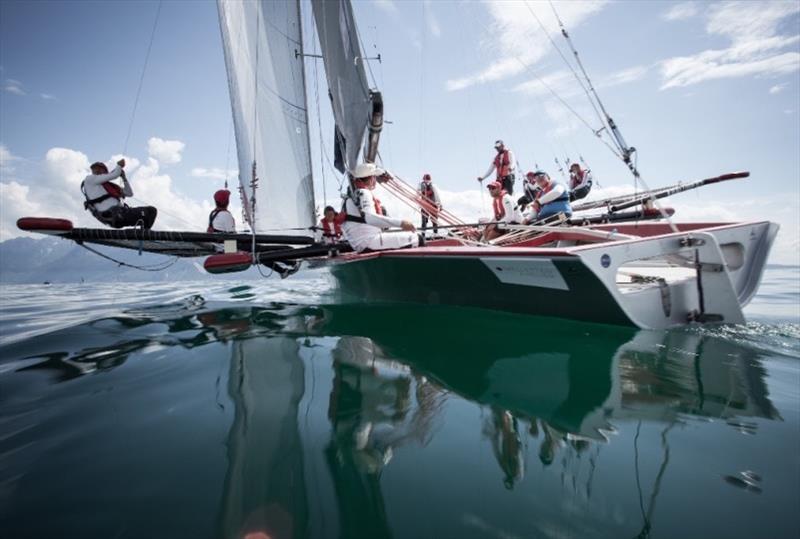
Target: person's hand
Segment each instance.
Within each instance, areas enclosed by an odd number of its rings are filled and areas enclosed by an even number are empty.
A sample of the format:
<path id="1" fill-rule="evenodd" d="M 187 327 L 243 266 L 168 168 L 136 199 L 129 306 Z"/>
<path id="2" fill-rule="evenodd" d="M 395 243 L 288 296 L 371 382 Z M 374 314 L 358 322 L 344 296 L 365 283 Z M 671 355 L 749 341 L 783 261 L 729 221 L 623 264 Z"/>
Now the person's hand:
<path id="1" fill-rule="evenodd" d="M 401 223 L 401 229 L 405 231 L 413 232 L 416 231 L 414 224 L 409 221 L 405 220 L 404 219 Z"/>
<path id="2" fill-rule="evenodd" d="M 119 167 L 124 168 L 126 164 L 124 157 L 123 159 L 118 160 L 117 164 Z"/>

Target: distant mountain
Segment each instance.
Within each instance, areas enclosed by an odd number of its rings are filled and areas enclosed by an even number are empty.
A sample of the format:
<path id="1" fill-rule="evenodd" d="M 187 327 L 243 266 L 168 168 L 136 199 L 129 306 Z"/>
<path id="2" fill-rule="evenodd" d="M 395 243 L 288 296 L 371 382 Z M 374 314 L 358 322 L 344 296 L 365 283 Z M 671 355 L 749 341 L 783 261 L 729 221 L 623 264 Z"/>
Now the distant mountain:
<path id="1" fill-rule="evenodd" d="M 244 280 L 254 278 L 262 278 L 255 269 L 227 275 L 209 275 L 202 267 L 203 258 L 177 260 L 173 265 L 161 271 L 144 271 L 119 265 L 103 258 L 70 241 L 57 238 L 15 238 L 0 243 L 0 284 L 18 283 L 33 284 L 46 282 L 57 283 L 101 282 L 164 282 L 229 279 L 234 280 Z M 92 247 L 115 259 L 137 266 L 160 265 L 173 259 L 168 256 L 144 253 L 140 257 L 136 251 L 107 247 Z"/>

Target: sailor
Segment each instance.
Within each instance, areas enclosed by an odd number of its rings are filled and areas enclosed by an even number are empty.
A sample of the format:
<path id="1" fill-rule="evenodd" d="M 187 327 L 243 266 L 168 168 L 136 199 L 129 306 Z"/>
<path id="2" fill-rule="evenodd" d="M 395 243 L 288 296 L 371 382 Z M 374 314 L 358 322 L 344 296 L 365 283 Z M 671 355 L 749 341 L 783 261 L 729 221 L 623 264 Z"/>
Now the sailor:
<path id="1" fill-rule="evenodd" d="M 105 164 L 101 162 L 95 162 L 90 166 L 91 174 L 86 177 L 81 184 L 81 189 L 86 199 L 84 203 L 85 209 L 89 211 L 101 222 L 113 228 L 120 228 L 128 226 L 141 226 L 145 229 L 151 229 L 157 215 L 157 209 L 151 206 L 131 207 L 124 203 L 124 198 L 133 196 L 133 191 L 123 169 L 125 165 L 125 159 L 120 159 L 113 171 L 109 173 Z M 122 188 L 111 181 L 120 177 L 124 180 Z"/>
<path id="2" fill-rule="evenodd" d="M 522 218 L 517 207 L 514 203 L 510 195 L 503 189 L 500 182 L 495 181 L 487 184 L 492 200 L 493 210 L 496 223 L 488 225 L 484 233 L 484 240 L 489 241 L 494 239 L 508 232 L 503 226 L 505 224 L 518 224 L 522 222 Z"/>
<path id="3" fill-rule="evenodd" d="M 342 236 L 342 230 L 341 225 L 345 220 L 340 219 L 335 210 L 332 206 L 326 206 L 324 209 L 324 215 L 320 222 L 320 229 L 322 233 L 322 242 L 328 244 L 334 244 L 340 241 Z"/>
<path id="4" fill-rule="evenodd" d="M 424 174 L 418 190 L 421 197 L 427 204 L 421 205 L 421 228 L 424 229 L 426 228 L 429 218 L 433 226 L 434 234 L 438 233 L 438 215 L 442 207 L 441 199 L 437 187 L 432 182 L 430 174 Z"/>
<path id="5" fill-rule="evenodd" d="M 539 196 L 534 202 L 535 216 L 529 218 L 526 222 L 540 221 L 561 213 L 568 217 L 572 216 L 572 211 L 569 201 L 569 194 L 565 186 L 552 180 L 546 172 L 538 170 L 534 174 L 534 178 L 538 187 L 541 189 Z"/>
<path id="6" fill-rule="evenodd" d="M 230 195 L 230 191 L 226 189 L 215 191 L 214 198 L 216 206 L 211 212 L 209 216 L 209 223 L 207 232 L 212 233 L 236 233 L 234 217 L 228 210 Z"/>
<path id="7" fill-rule="evenodd" d="M 582 169 L 579 163 L 573 163 L 570 167 L 570 182 L 569 201 L 579 200 L 585 198 L 589 193 L 593 183 L 590 169 Z"/>
<path id="8" fill-rule="evenodd" d="M 512 196 L 516 169 L 516 161 L 511 150 L 506 149 L 502 140 L 495 141 L 495 148 L 497 153 L 486 173 L 482 176 L 478 176 L 478 181 L 482 181 L 490 176 L 493 170 L 496 171 L 496 181 L 500 182 L 506 193 Z"/>
<path id="9" fill-rule="evenodd" d="M 418 246 L 420 242 L 420 237 L 414 233 L 416 229 L 412 223 L 408 221 L 384 216 L 379 200 L 375 198 L 372 192 L 376 185 L 377 177 L 386 173 L 372 163 L 360 163 L 352 173 L 353 184 L 345 201 L 344 208 L 346 216 L 342 227 L 344 235 L 354 250 L 361 252 L 368 249 L 373 251 Z M 384 231 L 390 227 L 400 227 L 403 231 Z"/>
<path id="10" fill-rule="evenodd" d="M 540 190 L 535 181 L 533 171 L 528 171 L 523 180 L 523 196 L 518 199 L 518 207 L 520 212 L 525 211 L 526 207 L 534 202 L 538 196 Z"/>

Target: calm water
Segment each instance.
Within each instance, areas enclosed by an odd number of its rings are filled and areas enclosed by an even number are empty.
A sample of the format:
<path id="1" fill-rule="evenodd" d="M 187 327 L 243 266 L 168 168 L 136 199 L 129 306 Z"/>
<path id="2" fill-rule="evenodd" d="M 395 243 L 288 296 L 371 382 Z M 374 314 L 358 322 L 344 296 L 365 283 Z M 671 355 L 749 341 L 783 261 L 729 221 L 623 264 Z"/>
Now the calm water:
<path id="1" fill-rule="evenodd" d="M 798 537 L 800 530 L 800 272 L 799 268 L 771 268 L 748 314 L 748 325 L 650 332 L 447 307 L 337 305 L 326 293 L 327 275 L 311 272 L 305 278 L 241 284 L 3 286 L 0 298 L 0 537 L 160 538 L 445 537 L 531 538 L 536 537 Z"/>

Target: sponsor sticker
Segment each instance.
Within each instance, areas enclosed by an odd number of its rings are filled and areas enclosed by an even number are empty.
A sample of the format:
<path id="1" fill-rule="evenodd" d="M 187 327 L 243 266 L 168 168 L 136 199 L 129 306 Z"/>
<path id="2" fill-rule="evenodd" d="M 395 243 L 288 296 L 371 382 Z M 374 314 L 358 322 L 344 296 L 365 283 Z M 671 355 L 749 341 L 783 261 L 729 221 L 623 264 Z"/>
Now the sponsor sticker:
<path id="1" fill-rule="evenodd" d="M 487 266 L 502 283 L 547 288 L 561 290 L 570 290 L 558 269 L 550 259 L 529 259 L 516 258 L 480 258 L 481 262 Z"/>

